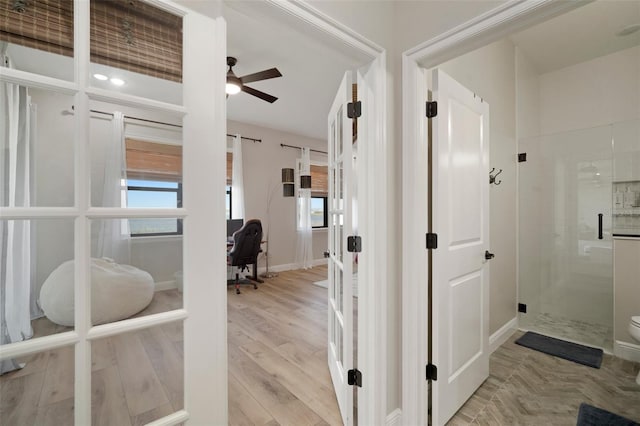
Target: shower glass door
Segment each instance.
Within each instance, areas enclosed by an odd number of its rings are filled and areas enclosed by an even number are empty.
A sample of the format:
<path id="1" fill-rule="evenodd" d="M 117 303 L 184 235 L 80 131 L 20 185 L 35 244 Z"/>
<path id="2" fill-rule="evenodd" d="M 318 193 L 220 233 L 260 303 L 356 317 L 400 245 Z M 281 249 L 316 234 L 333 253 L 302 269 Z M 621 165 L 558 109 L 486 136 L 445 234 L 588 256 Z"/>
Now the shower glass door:
<path id="1" fill-rule="evenodd" d="M 519 142 L 519 152 L 527 154 L 526 162 L 519 163 L 519 303 L 526 305 L 526 313 L 520 312 L 519 323 L 521 328 L 568 340 L 611 350 L 613 333 L 613 267 L 612 244 L 612 136 L 611 125 L 594 128 L 524 139 Z"/>

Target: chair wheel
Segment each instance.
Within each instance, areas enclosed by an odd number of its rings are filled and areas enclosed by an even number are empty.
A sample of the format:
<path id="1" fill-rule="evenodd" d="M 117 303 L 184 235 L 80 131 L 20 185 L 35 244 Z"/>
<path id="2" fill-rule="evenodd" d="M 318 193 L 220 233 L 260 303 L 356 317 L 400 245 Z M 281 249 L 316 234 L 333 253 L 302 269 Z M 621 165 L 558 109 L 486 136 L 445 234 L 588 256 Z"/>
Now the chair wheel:
<path id="1" fill-rule="evenodd" d="M 254 289 L 258 289 L 258 288 L 257 284 L 254 284 Z"/>
<path id="2" fill-rule="evenodd" d="M 241 294 L 240 289 L 236 289 L 236 294 Z"/>

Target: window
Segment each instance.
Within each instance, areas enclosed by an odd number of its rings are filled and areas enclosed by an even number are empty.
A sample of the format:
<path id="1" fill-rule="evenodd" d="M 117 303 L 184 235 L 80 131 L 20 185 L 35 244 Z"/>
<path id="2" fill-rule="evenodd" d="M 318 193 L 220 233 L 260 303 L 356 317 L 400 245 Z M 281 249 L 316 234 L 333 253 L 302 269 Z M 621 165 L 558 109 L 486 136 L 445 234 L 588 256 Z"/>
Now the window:
<path id="1" fill-rule="evenodd" d="M 178 182 L 171 182 L 152 180 L 139 180 L 127 179 L 127 207 L 140 208 L 154 207 L 175 208 L 182 207 L 182 184 Z M 130 232 L 133 237 L 140 236 L 182 235 L 182 221 L 174 218 L 140 218 L 140 219 L 129 219 Z"/>
<path id="2" fill-rule="evenodd" d="M 126 185 L 127 207 L 134 208 L 182 208 L 182 184 L 181 179 L 182 165 L 181 146 L 126 138 L 126 156 L 127 180 Z M 182 235 L 182 220 L 174 218 L 138 218 L 128 220 L 132 237 L 170 235 Z"/>
<path id="3" fill-rule="evenodd" d="M 328 228 L 328 174 L 326 165 L 311 164 L 310 168 L 312 185 L 311 192 L 311 203 L 310 207 L 311 213 L 311 224 L 312 228 Z M 300 221 L 300 207 L 298 202 L 297 206 L 298 212 L 298 221 Z M 298 222 L 298 228 L 300 228 L 300 222 Z"/>
<path id="4" fill-rule="evenodd" d="M 328 227 L 327 196 L 319 197 L 311 196 L 311 222 L 312 228 L 324 228 Z"/>
<path id="5" fill-rule="evenodd" d="M 233 156 L 232 152 L 226 152 L 226 193 L 225 197 L 226 213 L 226 219 L 229 220 L 232 218 L 232 180 L 233 160 Z"/>

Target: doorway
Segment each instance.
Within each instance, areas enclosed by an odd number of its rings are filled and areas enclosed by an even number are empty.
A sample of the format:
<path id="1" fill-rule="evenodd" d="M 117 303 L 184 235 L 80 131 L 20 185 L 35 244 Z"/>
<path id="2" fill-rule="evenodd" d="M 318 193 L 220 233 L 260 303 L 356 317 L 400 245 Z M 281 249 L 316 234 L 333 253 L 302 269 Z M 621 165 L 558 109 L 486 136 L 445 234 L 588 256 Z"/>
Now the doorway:
<path id="1" fill-rule="evenodd" d="M 359 121 L 360 130 L 366 129 L 368 120 L 381 117 L 384 107 L 376 102 L 385 84 L 378 77 L 379 70 L 384 69 L 384 51 L 368 41 L 353 43 L 353 39 L 321 20 L 302 23 L 296 13 L 291 15 L 290 6 L 279 3 L 241 4 L 231 2 L 224 7 L 229 33 L 228 55 L 247 65 L 246 72 L 276 66 L 284 76 L 263 84 L 263 89 L 280 98 L 271 105 L 248 97 L 228 98 L 229 134 L 241 129 L 248 137 L 262 138 L 262 143 L 244 145 L 243 158 L 249 159 L 252 151 L 265 154 L 256 158 L 258 167 L 262 172 L 259 184 L 275 194 L 271 201 L 269 231 L 269 268 L 283 275 L 287 269 L 295 268 L 296 225 L 294 200 L 281 197 L 280 168 L 295 168 L 298 150 L 279 145 L 308 146 L 319 151 L 328 152 L 327 137 L 327 116 L 331 102 L 345 70 L 355 70 L 366 65 L 370 72 L 368 77 L 376 76 L 371 86 L 360 95 L 367 112 Z M 386 394 L 382 387 L 371 393 L 363 393 L 358 404 L 361 422 L 376 423 L 375 418 L 384 418 Z M 384 284 L 380 283 L 367 288 L 353 303 L 368 303 L 362 313 L 383 318 L 381 292 Z M 374 246 L 373 241 L 365 241 L 359 260 L 359 283 L 379 267 L 371 259 L 379 254 L 383 248 Z M 373 147 L 384 139 L 371 132 L 369 142 L 358 152 L 360 169 L 364 175 L 370 167 Z M 316 261 L 329 247 L 329 227 L 313 231 L 313 250 Z M 377 366 L 384 351 L 381 347 L 379 352 L 364 351 L 361 365 L 368 365 L 372 380 L 381 373 Z M 373 220 L 364 216 L 355 221 L 362 236 L 376 228 Z M 366 328 L 358 334 L 358 345 L 373 341 L 376 332 Z M 259 203 L 248 216 L 266 214 L 265 201 Z M 310 159 L 329 164 L 327 155 L 312 151 Z M 366 206 L 374 202 L 365 192 L 357 197 L 359 205 Z M 327 221 L 331 220 L 331 208 L 329 198 L 326 205 Z M 346 247 L 347 233 L 341 233 L 339 238 Z M 363 186 L 375 184 L 375 178 Z M 229 295 L 229 304 L 237 301 Z M 358 186 L 365 178 L 358 176 Z M 245 187 L 249 185 L 245 174 Z"/>

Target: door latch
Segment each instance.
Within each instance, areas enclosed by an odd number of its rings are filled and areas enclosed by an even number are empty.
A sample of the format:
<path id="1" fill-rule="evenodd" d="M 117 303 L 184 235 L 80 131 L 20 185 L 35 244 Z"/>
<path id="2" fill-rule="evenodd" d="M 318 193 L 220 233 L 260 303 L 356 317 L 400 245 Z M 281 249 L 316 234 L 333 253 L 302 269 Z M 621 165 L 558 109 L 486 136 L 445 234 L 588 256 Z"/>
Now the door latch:
<path id="1" fill-rule="evenodd" d="M 492 253 L 490 253 L 487 249 L 485 252 L 485 258 L 486 260 L 490 260 L 494 258 L 496 256 Z"/>

